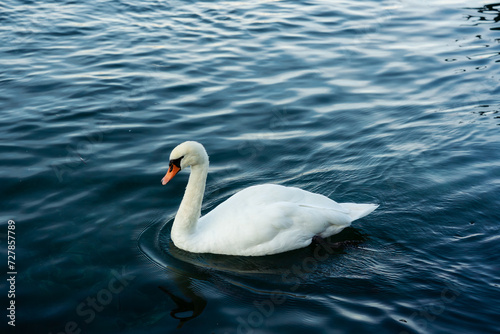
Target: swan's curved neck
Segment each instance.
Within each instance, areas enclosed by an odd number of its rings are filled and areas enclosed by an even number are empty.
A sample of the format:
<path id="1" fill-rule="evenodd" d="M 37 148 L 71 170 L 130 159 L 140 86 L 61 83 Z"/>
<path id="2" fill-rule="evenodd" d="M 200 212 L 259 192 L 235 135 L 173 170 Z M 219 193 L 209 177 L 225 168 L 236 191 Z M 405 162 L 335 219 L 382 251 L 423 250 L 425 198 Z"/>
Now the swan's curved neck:
<path id="1" fill-rule="evenodd" d="M 208 161 L 207 163 L 191 166 L 191 171 L 184 195 L 174 221 L 171 233 L 172 240 L 175 242 L 181 242 L 195 231 L 196 224 L 201 215 L 201 209 L 205 188 L 206 180 L 208 172 Z"/>

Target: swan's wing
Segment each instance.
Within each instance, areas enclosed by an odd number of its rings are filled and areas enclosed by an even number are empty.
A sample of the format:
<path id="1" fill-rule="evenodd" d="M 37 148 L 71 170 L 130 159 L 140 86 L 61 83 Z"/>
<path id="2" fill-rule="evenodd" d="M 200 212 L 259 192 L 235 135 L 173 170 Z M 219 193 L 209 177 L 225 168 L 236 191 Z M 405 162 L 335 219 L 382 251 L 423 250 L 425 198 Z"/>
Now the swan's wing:
<path id="1" fill-rule="evenodd" d="M 258 255 L 273 254 L 303 247 L 309 245 L 313 236 L 318 235 L 327 236 L 338 232 L 350 224 L 349 210 L 324 196 L 312 193 L 296 188 L 292 188 L 275 185 L 262 185 L 248 188 L 234 195 L 206 215 L 202 217 L 197 225 L 196 235 L 204 239 L 196 241 L 201 245 L 209 245 L 210 251 L 231 249 L 233 254 Z"/>
<path id="2" fill-rule="evenodd" d="M 243 203 L 248 206 L 257 207 L 274 203 L 284 202 L 289 203 L 293 203 L 304 206 L 308 206 L 316 208 L 330 209 L 345 213 L 349 213 L 349 208 L 344 207 L 340 204 L 323 195 L 309 192 L 295 187 L 288 187 L 272 184 L 264 184 L 247 188 L 235 194 L 223 203 L 223 205 L 231 206 Z"/>

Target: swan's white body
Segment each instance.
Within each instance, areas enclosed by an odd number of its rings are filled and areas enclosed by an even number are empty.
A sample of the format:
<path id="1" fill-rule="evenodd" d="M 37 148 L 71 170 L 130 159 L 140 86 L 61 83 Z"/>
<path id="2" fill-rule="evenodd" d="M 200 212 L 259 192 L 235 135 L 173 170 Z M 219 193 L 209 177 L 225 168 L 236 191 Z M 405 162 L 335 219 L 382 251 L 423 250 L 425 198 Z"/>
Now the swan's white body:
<path id="1" fill-rule="evenodd" d="M 169 171 L 162 181 L 164 185 L 181 169 L 191 165 L 191 173 L 184 196 L 174 221 L 171 234 L 172 240 L 177 247 L 194 253 L 210 253 L 231 255 L 258 256 L 280 253 L 308 246 L 314 236 L 327 237 L 340 232 L 354 220 L 366 216 L 379 206 L 372 204 L 338 203 L 322 195 L 308 192 L 298 188 L 267 184 L 249 187 L 235 194 L 200 219 L 201 208 L 208 168 L 208 156 L 202 145 L 196 142 L 184 142 L 172 151 Z"/>

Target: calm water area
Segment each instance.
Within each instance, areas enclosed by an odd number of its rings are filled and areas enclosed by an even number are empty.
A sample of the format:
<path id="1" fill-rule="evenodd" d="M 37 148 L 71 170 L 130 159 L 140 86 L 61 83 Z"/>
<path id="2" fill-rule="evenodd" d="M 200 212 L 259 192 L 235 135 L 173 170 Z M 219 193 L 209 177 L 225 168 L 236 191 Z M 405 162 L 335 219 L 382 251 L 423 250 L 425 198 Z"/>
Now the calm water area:
<path id="1" fill-rule="evenodd" d="M 55 1 L 7 0 L 0 2 L 0 276 L 0 333 L 212 333 L 216 334 L 285 333 L 500 333 L 500 4 L 479 1 L 419 0 L 292 1 L 66 0 Z M 263 183 L 295 186 L 343 202 L 378 203 L 380 208 L 328 240 L 343 246 L 334 249 L 322 244 L 272 256 L 250 257 L 194 254 L 177 249 L 170 239 L 170 230 L 190 173 L 183 171 L 165 187 L 159 182 L 167 170 L 170 151 L 186 139 L 203 143 L 211 159 L 202 213 L 208 212 L 240 189 Z"/>

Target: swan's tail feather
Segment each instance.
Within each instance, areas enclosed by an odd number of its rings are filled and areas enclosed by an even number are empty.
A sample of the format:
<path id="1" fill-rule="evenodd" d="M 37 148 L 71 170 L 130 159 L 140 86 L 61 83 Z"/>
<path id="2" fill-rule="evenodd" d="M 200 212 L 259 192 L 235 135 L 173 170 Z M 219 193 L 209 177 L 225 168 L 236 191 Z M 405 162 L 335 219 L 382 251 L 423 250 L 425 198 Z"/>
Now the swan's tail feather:
<path id="1" fill-rule="evenodd" d="M 375 210 L 379 205 L 375 204 L 367 204 L 347 203 L 341 203 L 342 206 L 350 210 L 349 216 L 350 215 L 353 221 L 354 220 L 355 220 L 363 217 L 369 214 Z"/>

